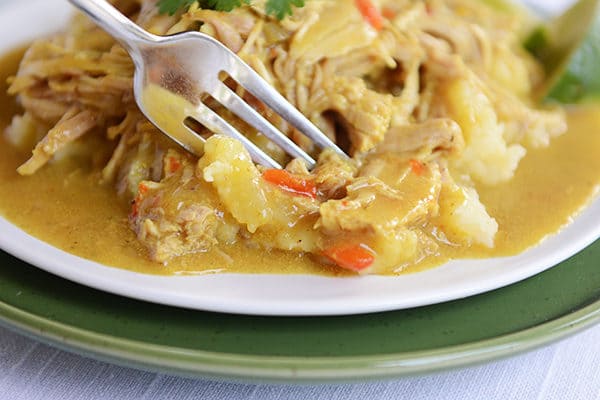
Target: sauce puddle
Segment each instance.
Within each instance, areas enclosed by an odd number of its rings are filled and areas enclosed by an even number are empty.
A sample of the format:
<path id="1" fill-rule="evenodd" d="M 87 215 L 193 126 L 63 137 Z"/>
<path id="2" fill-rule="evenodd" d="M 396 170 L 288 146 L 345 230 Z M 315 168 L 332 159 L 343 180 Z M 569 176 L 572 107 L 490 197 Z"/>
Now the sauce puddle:
<path id="1" fill-rule="evenodd" d="M 69 161 L 48 165 L 32 176 L 24 177 L 17 175 L 16 168 L 30 156 L 20 153 L 7 143 L 2 134 L 0 142 L 0 213 L 10 221 L 32 235 L 56 247 L 78 256 L 107 265 L 150 274 L 198 274 L 222 272 L 243 273 L 313 274 L 331 276 L 352 276 L 344 271 L 318 264 L 309 258 L 279 251 L 272 252 L 235 245 L 219 251 L 190 255 L 178 258 L 165 266 L 148 260 L 145 249 L 139 244 L 127 221 L 128 204 L 119 201 L 112 186 L 99 184 L 101 175 L 91 167 Z M 538 243 L 542 238 L 559 230 L 584 206 L 590 202 L 600 183 L 600 105 L 573 108 L 569 113 L 569 133 L 552 140 L 550 147 L 543 149 L 530 149 L 518 168 L 516 175 L 510 182 L 492 187 L 478 186 L 477 190 L 488 211 L 499 223 L 495 249 L 479 247 L 461 248 L 442 246 L 439 255 L 403 269 L 402 273 L 418 271 L 438 265 L 449 259 L 503 256 L 516 254 Z M 19 109 L 14 100 L 6 94 L 6 78 L 15 72 L 23 52 L 19 50 L 5 55 L 0 62 L 0 131 L 4 130 Z"/>

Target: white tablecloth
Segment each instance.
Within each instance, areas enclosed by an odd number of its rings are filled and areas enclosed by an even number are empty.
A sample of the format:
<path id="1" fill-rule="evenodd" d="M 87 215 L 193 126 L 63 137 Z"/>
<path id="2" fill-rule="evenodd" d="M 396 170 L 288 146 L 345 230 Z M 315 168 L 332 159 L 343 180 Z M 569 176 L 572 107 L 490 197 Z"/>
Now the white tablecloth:
<path id="1" fill-rule="evenodd" d="M 82 357 L 50 347 L 0 327 L 0 399 L 18 400 L 117 399 L 197 399 L 208 400 L 231 399 L 274 400 L 300 399 L 315 400 L 379 400 L 407 399 L 414 400 L 511 400 L 515 399 L 534 400 L 600 400 L 600 325 L 563 341 L 529 353 L 475 367 L 423 377 L 400 378 L 396 380 L 377 382 L 312 386 L 226 383 L 176 377 L 124 368 Z"/>

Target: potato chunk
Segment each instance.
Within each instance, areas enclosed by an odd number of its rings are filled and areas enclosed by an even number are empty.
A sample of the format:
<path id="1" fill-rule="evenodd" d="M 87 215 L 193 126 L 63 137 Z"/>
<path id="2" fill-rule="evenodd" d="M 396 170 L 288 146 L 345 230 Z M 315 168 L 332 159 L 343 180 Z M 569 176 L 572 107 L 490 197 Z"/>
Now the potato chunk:
<path id="1" fill-rule="evenodd" d="M 207 182 L 211 183 L 218 193 L 219 197 L 225 206 L 237 221 L 246 225 L 249 232 L 255 232 L 258 227 L 267 223 L 271 216 L 271 212 L 265 192 L 260 184 L 261 174 L 254 165 L 249 155 L 240 142 L 223 136 L 215 135 L 208 140 L 205 145 L 205 153 L 197 167 L 197 174 Z"/>
<path id="2" fill-rule="evenodd" d="M 462 130 L 465 142 L 465 147 L 461 155 L 452 159 L 452 166 L 462 173 L 466 173 L 478 181 L 491 185 L 506 181 L 512 178 L 519 162 L 526 152 L 523 146 L 516 144 L 508 145 L 503 136 L 503 127 L 499 124 L 497 116 L 489 99 L 477 86 L 473 79 L 455 79 L 446 85 L 443 91 L 446 101 L 446 106 L 451 117 L 458 123 Z"/>
<path id="3" fill-rule="evenodd" d="M 266 181 L 260 171 L 253 163 L 243 145 L 236 140 L 223 136 L 215 135 L 206 142 L 204 156 L 197 165 L 197 175 L 213 186 L 223 204 L 239 224 L 246 226 L 248 232 L 252 234 L 252 241 L 266 248 L 277 248 L 285 250 L 311 251 L 315 248 L 317 233 L 312 229 L 318 213 L 318 203 L 316 199 L 294 194 Z"/>

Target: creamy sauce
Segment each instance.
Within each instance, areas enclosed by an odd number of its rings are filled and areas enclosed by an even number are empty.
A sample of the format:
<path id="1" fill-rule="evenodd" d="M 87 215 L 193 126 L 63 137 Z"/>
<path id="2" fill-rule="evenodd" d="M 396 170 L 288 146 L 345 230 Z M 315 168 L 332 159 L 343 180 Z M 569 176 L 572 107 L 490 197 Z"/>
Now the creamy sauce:
<path id="1" fill-rule="evenodd" d="M 15 170 L 30 154 L 21 154 L 9 145 L 2 136 L 0 140 L 0 214 L 29 233 L 52 245 L 76 255 L 108 265 L 146 273 L 159 274 L 196 274 L 220 272 L 255 273 L 300 273 L 344 276 L 348 273 L 318 264 L 308 257 L 277 251 L 267 252 L 238 245 L 211 252 L 186 256 L 164 265 L 149 261 L 145 250 L 138 242 L 127 221 L 128 205 L 117 199 L 114 189 L 109 185 L 101 185 L 99 172 L 88 166 L 69 161 L 49 165 L 30 177 L 19 176 Z M 475 247 L 468 248 L 442 247 L 439 255 L 419 264 L 405 268 L 402 272 L 412 272 L 435 266 L 451 258 L 488 257 L 516 254 L 536 244 L 547 235 L 556 232 L 593 198 L 600 183 L 600 106 L 588 106 L 572 110 L 569 115 L 569 133 L 553 140 L 550 148 L 530 150 L 517 171 L 515 178 L 508 183 L 492 187 L 477 187 L 479 194 L 488 211 L 498 222 L 500 227 L 494 249 Z M 18 109 L 14 101 L 6 95 L 6 78 L 16 71 L 22 51 L 17 51 L 5 56 L 0 62 L 0 128 L 2 132 Z"/>
<path id="2" fill-rule="evenodd" d="M 477 186 L 478 193 L 489 214 L 497 220 L 499 228 L 493 249 L 481 248 L 444 248 L 440 258 L 430 260 L 423 266 L 430 266 L 441 261 L 453 258 L 473 258 L 515 255 L 538 243 L 545 237 L 557 232 L 568 223 L 587 205 L 594 199 L 600 188 L 600 105 L 587 105 L 568 110 L 568 132 L 560 137 L 552 139 L 550 147 L 540 149 L 528 149 L 527 154 L 520 164 L 513 179 L 507 183 L 491 187 L 482 185 Z"/>

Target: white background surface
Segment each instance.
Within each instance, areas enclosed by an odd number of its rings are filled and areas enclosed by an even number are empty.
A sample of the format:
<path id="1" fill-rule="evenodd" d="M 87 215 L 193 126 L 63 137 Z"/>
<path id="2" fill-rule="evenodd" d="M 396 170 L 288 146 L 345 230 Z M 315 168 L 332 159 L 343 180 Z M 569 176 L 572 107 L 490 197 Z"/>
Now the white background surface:
<path id="1" fill-rule="evenodd" d="M 223 383 L 182 378 L 134 370 L 92 360 L 61 351 L 0 328 L 0 399 L 14 400 L 119 399 L 200 399 L 204 400 L 231 399 L 272 400 L 392 400 L 399 399 L 422 400 L 516 400 L 600 400 L 600 325 L 558 343 L 526 354 L 480 366 L 423 377 L 404 378 L 388 381 L 335 385 L 309 386 Z"/>
<path id="2" fill-rule="evenodd" d="M 526 354 L 476 367 L 423 377 L 405 378 L 381 382 L 311 386 L 234 384 L 174 377 L 130 369 L 95 361 L 58 350 L 0 327 L 0 399 L 202 399 L 206 400 L 229 399 L 281 400 L 286 399 L 346 399 L 351 400 L 404 399 L 419 400 L 423 399 L 456 400 L 483 399 L 488 400 L 505 399 L 566 400 L 571 399 L 600 400 L 600 325 L 561 342 Z M 545 6 L 556 8 L 566 1 L 539 1 Z"/>

